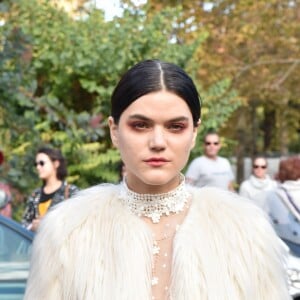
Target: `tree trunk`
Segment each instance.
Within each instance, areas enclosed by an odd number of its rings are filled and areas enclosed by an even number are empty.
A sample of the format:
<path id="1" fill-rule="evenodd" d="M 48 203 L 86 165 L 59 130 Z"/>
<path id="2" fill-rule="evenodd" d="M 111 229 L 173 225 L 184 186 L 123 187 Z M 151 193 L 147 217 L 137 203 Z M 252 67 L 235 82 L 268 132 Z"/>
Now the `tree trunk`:
<path id="1" fill-rule="evenodd" d="M 279 146 L 281 155 L 285 156 L 289 153 L 288 148 L 288 124 L 287 126 L 288 117 L 287 110 L 285 109 L 288 105 L 288 99 L 283 99 L 282 103 L 282 105 L 283 103 L 281 111 L 280 109 L 277 115 L 279 123 L 279 132 L 278 136 L 279 140 Z"/>
<path id="2" fill-rule="evenodd" d="M 236 149 L 236 160 L 237 158 L 236 167 L 236 180 L 239 185 L 244 179 L 244 167 L 245 147 L 245 139 L 246 133 L 244 129 L 238 129 L 237 132 L 237 138 L 239 142 L 238 145 Z"/>
<path id="3" fill-rule="evenodd" d="M 257 153 L 257 146 L 258 128 L 258 124 L 256 112 L 257 105 L 256 101 L 251 101 L 250 104 L 251 125 L 252 134 L 251 135 L 251 144 L 250 153 L 252 159 Z"/>
<path id="4" fill-rule="evenodd" d="M 267 106 L 264 110 L 264 118 L 262 127 L 264 134 L 263 141 L 264 141 L 263 145 L 263 149 L 265 153 L 268 152 L 271 146 L 272 140 L 273 134 L 274 136 L 275 117 L 275 110 Z"/>

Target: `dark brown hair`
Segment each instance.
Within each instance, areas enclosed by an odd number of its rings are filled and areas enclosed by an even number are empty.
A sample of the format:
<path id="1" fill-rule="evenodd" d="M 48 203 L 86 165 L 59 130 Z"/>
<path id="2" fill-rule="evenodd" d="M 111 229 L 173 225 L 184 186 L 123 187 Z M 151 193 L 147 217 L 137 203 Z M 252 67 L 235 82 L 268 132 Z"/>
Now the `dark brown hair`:
<path id="1" fill-rule="evenodd" d="M 62 154 L 60 150 L 52 148 L 46 147 L 42 147 L 38 149 L 37 154 L 39 153 L 43 153 L 47 155 L 49 157 L 51 161 L 59 161 L 59 166 L 57 169 L 56 175 L 57 179 L 62 180 L 62 181 L 66 178 L 67 174 L 67 166 L 66 161 Z"/>

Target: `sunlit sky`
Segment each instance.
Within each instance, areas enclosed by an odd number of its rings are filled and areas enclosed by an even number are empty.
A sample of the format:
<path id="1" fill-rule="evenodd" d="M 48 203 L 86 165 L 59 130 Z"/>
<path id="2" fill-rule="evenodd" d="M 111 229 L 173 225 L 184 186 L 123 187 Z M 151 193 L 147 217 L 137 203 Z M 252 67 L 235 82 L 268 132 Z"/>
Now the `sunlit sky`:
<path id="1" fill-rule="evenodd" d="M 105 11 L 105 15 L 106 19 L 111 20 L 114 16 L 118 15 L 119 17 L 122 13 L 122 11 L 120 7 L 120 3 L 119 0 L 95 0 L 96 7 L 103 9 Z"/>
<path id="2" fill-rule="evenodd" d="M 105 17 L 107 20 L 111 20 L 114 16 L 121 16 L 122 14 L 122 10 L 120 7 L 120 1 L 118 0 L 94 0 L 96 7 L 103 9 L 105 12 Z M 145 0 L 136 0 L 135 3 L 139 4 L 144 3 L 147 1 Z"/>

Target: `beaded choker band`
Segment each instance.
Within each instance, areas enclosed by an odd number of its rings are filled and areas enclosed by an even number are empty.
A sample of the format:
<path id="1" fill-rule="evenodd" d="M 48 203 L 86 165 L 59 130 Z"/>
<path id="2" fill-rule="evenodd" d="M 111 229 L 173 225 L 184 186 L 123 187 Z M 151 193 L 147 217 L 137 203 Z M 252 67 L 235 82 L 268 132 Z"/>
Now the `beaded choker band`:
<path id="1" fill-rule="evenodd" d="M 190 195 L 186 188 L 184 175 L 180 173 L 180 184 L 173 190 L 169 192 L 160 194 L 142 194 L 136 193 L 130 190 L 127 185 L 125 179 L 122 183 L 121 190 L 119 195 L 119 199 L 127 206 L 132 213 L 138 216 L 143 216 L 147 217 L 151 219 L 153 223 L 158 223 L 162 215 L 167 215 L 167 216 L 171 213 L 177 213 L 182 212 L 187 202 Z"/>

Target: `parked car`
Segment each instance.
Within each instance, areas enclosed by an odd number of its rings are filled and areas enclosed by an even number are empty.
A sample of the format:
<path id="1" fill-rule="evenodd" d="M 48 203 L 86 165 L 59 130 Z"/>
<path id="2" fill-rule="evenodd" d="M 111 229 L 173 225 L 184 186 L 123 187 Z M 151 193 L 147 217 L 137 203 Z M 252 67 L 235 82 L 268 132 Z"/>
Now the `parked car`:
<path id="1" fill-rule="evenodd" d="M 0 215 L 0 300 L 19 300 L 23 299 L 29 268 L 29 261 L 32 247 L 32 243 L 34 234 L 21 226 L 20 224 L 10 219 Z"/>

